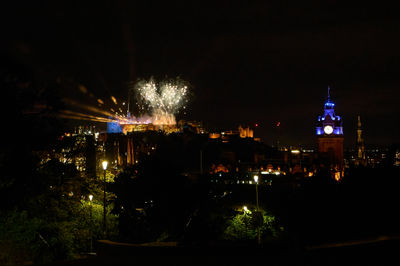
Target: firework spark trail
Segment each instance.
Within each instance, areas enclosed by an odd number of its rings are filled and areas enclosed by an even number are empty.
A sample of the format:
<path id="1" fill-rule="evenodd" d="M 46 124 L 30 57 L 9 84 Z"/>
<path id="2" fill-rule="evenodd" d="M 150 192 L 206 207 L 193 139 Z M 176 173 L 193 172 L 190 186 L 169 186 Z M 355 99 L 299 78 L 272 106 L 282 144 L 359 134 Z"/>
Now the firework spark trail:
<path id="1" fill-rule="evenodd" d="M 95 107 L 82 104 L 78 103 L 75 101 L 68 99 L 63 99 L 64 102 L 72 106 L 74 106 L 91 112 L 98 115 L 96 115 L 96 116 L 88 114 L 79 113 L 67 110 L 63 111 L 64 118 L 68 118 L 64 115 L 74 116 L 73 120 L 74 119 L 82 118 L 82 119 L 101 122 L 121 122 L 128 123 L 129 120 L 127 118 L 117 114 L 118 113 L 112 113 Z"/>
<path id="2" fill-rule="evenodd" d="M 113 96 L 111 96 L 111 99 L 114 103 L 116 106 L 118 104 L 116 98 Z"/>
<path id="3" fill-rule="evenodd" d="M 100 109 L 95 107 L 82 104 L 81 104 L 69 99 L 64 99 L 64 102 L 71 105 L 84 109 L 88 110 L 86 111 L 92 111 L 90 112 L 96 113 L 100 115 L 103 115 L 107 117 L 116 117 L 116 115 L 110 112 L 106 111 Z"/>
<path id="4" fill-rule="evenodd" d="M 61 115 L 73 116 L 77 118 L 88 119 L 94 121 L 106 122 L 110 122 L 117 121 L 114 119 L 101 117 L 88 114 L 81 113 L 73 111 L 67 110 L 62 110 L 61 113 Z"/>
<path id="5" fill-rule="evenodd" d="M 144 116 L 140 118 L 130 117 L 128 118 L 117 113 L 111 108 L 114 113 L 99 109 L 99 108 L 82 104 L 79 103 L 70 99 L 63 99 L 64 102 L 72 106 L 80 108 L 94 113 L 98 115 L 98 116 L 67 110 L 63 110 L 60 116 L 64 118 L 88 120 L 92 121 L 103 122 L 117 122 L 121 124 L 148 124 L 153 121 L 148 117 Z"/>
<path id="6" fill-rule="evenodd" d="M 188 88 L 184 81 L 180 80 L 180 79 L 164 81 L 156 83 L 152 77 L 149 81 L 143 80 L 139 81 L 134 88 L 136 92 L 141 100 L 138 104 L 141 110 L 145 110 L 148 108 L 153 118 L 153 124 L 176 124 L 175 116 L 179 111 L 187 102 L 187 90 Z"/>
<path id="7" fill-rule="evenodd" d="M 92 118 L 81 116 L 72 115 L 64 114 L 60 113 L 62 114 L 57 114 L 57 117 L 68 119 L 79 120 L 83 120 L 97 122 L 113 122 L 113 120 L 102 118 Z"/>

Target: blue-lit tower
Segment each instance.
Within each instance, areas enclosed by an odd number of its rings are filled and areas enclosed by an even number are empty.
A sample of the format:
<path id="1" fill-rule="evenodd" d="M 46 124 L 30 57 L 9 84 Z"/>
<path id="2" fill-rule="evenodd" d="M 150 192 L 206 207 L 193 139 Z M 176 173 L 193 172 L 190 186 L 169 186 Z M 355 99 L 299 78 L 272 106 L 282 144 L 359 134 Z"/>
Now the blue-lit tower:
<path id="1" fill-rule="evenodd" d="M 338 180 L 343 176 L 343 139 L 344 141 L 343 133 L 342 118 L 334 113 L 335 103 L 331 100 L 330 95 L 330 89 L 328 85 L 328 96 L 325 102 L 324 107 L 324 114 L 318 117 L 318 120 L 316 128 L 316 132 L 318 139 L 318 148 L 319 154 L 321 158 L 327 165 L 332 171 L 333 176 Z"/>
<path id="2" fill-rule="evenodd" d="M 316 129 L 316 133 L 319 137 L 324 135 L 329 136 L 342 136 L 343 134 L 342 120 L 341 117 L 336 115 L 334 109 L 335 105 L 334 103 L 330 98 L 330 89 L 328 85 L 328 96 L 326 101 L 324 105 L 324 113 L 323 115 L 318 117 L 318 123 Z"/>

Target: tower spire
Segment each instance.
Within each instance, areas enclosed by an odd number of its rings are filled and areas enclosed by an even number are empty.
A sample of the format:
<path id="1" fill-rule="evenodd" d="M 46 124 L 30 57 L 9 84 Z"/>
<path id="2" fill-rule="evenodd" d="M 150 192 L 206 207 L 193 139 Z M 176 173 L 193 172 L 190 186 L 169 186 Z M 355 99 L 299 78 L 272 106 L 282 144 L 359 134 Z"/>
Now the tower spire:
<path id="1" fill-rule="evenodd" d="M 330 86 L 328 86 L 328 101 L 330 98 Z"/>

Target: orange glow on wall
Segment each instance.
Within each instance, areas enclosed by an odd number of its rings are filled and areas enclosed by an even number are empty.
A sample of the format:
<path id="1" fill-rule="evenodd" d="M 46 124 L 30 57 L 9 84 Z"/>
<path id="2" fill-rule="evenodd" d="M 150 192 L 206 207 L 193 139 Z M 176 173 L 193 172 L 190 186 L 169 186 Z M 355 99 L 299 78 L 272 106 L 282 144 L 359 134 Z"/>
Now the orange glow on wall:
<path id="1" fill-rule="evenodd" d="M 340 181 L 341 177 L 340 172 L 335 172 L 334 177 L 336 181 Z"/>

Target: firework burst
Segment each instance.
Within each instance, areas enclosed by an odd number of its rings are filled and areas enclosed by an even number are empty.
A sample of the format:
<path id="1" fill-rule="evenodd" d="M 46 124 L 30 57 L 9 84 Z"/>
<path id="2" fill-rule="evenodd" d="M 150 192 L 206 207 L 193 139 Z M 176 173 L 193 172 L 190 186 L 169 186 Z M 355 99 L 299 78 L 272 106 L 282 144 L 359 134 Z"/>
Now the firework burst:
<path id="1" fill-rule="evenodd" d="M 174 80 L 170 80 L 162 81 L 157 83 L 152 77 L 150 80 L 141 80 L 134 85 L 134 90 L 138 98 L 138 105 L 140 110 L 144 112 L 149 111 L 152 116 L 153 124 L 176 124 L 175 116 L 181 109 L 185 108 L 185 104 L 187 103 L 188 88 L 187 83 L 178 78 Z"/>

